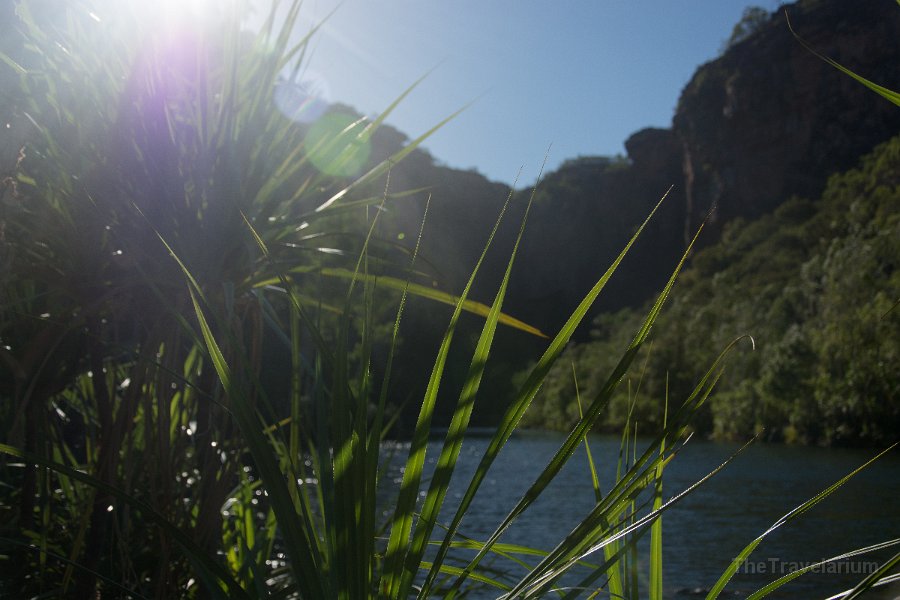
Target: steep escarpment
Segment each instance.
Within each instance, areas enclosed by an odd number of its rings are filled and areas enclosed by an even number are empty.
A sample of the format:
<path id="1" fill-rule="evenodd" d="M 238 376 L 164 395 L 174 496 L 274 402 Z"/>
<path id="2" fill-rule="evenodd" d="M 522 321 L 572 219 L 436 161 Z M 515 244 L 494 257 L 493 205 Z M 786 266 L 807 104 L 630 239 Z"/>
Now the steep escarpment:
<path id="1" fill-rule="evenodd" d="M 673 129 L 683 146 L 686 207 L 685 231 L 689 233 L 713 206 L 712 224 L 717 227 L 737 217 L 754 218 L 767 213 L 793 195 L 814 197 L 820 194 L 830 174 L 850 168 L 859 156 L 900 131 L 900 110 L 810 53 L 792 34 L 787 20 L 810 46 L 865 77 L 891 89 L 900 88 L 900 44 L 896 35 L 900 28 L 900 11 L 892 0 L 847 3 L 840 0 L 798 2 L 776 12 L 741 41 L 728 48 L 721 57 L 700 67 L 683 91 L 673 121 Z"/>
<path id="2" fill-rule="evenodd" d="M 673 186 L 671 194 L 594 310 L 602 312 L 639 304 L 660 288 L 665 275 L 704 219 L 708 222 L 699 243 L 702 247 L 717 242 L 725 224 L 738 218 L 752 220 L 770 213 L 793 196 L 819 197 L 830 175 L 851 168 L 862 155 L 900 131 L 900 110 L 810 52 L 792 33 L 789 22 L 808 45 L 869 79 L 889 88 L 900 89 L 900 45 L 895 34 L 900 30 L 900 11 L 892 0 L 850 3 L 839 0 L 821 0 L 793 3 L 765 17 L 761 8 L 719 57 L 699 67 L 681 94 L 671 129 L 648 129 L 636 133 L 626 142 L 627 158 L 584 157 L 569 161 L 545 178 L 538 191 L 531 236 L 522 257 L 527 273 L 518 282 L 513 302 L 522 303 L 522 315 L 553 329 L 577 302 L 621 249 L 665 190 Z"/>

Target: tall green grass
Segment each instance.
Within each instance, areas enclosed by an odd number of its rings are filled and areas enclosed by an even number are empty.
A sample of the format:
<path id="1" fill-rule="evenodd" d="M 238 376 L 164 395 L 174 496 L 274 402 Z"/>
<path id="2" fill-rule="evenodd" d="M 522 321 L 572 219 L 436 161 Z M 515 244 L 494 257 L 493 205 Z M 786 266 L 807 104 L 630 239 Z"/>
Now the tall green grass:
<path id="1" fill-rule="evenodd" d="M 464 290 L 456 296 L 416 284 L 418 245 L 399 257 L 378 236 L 383 204 L 393 201 L 389 173 L 430 131 L 390 158 L 350 178 L 368 141 L 396 104 L 372 121 L 350 120 L 332 134 L 315 138 L 270 107 L 280 74 L 303 63 L 310 37 L 293 38 L 301 3 L 272 4 L 258 33 L 243 31 L 240 3 L 225 3 L 220 18 L 170 30 L 137 5 L 84 1 L 67 6 L 64 16 L 49 21 L 41 2 L 20 2 L 23 57 L 3 57 L 18 79 L 21 121 L 30 123 L 34 136 L 4 187 L 3 226 L 8 245 L 2 290 L 3 431 L 0 506 L 7 518 L 2 530 L 3 594 L 27 597 L 399 598 L 457 597 L 478 586 L 504 598 L 558 596 L 662 597 L 661 515 L 715 472 L 664 501 L 662 475 L 687 439 L 691 417 L 712 391 L 734 344 L 722 351 L 687 398 L 674 399 L 664 429 L 643 449 L 626 426 L 615 484 L 605 492 L 592 465 L 595 506 L 555 548 L 536 549 L 502 543 L 499 538 L 536 501 L 583 443 L 650 334 L 688 253 L 681 260 L 598 394 L 586 400 L 582 417 L 532 484 L 486 540 L 468 538 L 463 523 L 477 493 L 555 361 L 645 226 L 645 222 L 556 334 L 509 405 L 461 499 L 451 511 L 446 499 L 499 325 L 541 333 L 501 312 L 527 215 L 492 303 L 482 305 L 468 296 L 495 239 L 492 232 Z M 380 519 L 382 497 L 390 491 L 384 442 L 395 414 L 387 411 L 394 354 L 410 293 L 454 306 L 423 395 L 389 519 Z M 431 478 L 424 470 L 436 404 L 463 310 L 480 314 L 484 321 Z M 287 357 L 288 400 L 272 397 L 261 368 L 273 347 Z M 382 373 L 372 367 L 385 301 L 396 303 L 388 325 L 389 359 Z M 651 534 L 650 591 L 638 589 L 636 542 Z M 770 531 L 800 515 L 845 482 L 847 477 L 784 517 Z M 733 564 L 710 594 L 715 598 L 736 568 Z M 323 238 L 345 240 L 343 247 L 323 246 Z M 579 585 L 560 587 L 565 576 L 578 577 Z M 736 561 L 750 554 L 764 533 Z"/>

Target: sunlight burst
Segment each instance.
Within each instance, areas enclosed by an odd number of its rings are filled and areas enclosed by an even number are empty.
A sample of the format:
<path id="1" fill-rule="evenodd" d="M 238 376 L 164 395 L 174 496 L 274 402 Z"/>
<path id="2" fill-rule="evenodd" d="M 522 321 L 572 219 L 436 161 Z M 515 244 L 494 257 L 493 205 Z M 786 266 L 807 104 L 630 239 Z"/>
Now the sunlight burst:
<path id="1" fill-rule="evenodd" d="M 153 9 L 158 10 L 167 21 L 176 21 L 184 19 L 197 20 L 206 19 L 215 16 L 217 12 L 221 11 L 221 6 L 214 3 L 210 0 L 163 0 L 154 5 Z"/>

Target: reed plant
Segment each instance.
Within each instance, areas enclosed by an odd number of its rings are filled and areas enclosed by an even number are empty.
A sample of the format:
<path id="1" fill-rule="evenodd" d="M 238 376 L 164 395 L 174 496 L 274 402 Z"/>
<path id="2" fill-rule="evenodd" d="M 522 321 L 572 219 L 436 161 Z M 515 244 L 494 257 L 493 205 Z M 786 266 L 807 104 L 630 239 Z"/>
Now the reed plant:
<path id="1" fill-rule="evenodd" d="M 582 444 L 647 339 L 684 262 L 685 254 L 602 387 L 542 472 L 486 540 L 466 537 L 464 520 L 482 483 L 568 341 L 638 236 L 643 225 L 553 338 L 511 401 L 458 504 L 446 502 L 497 328 L 503 325 L 541 333 L 501 312 L 519 241 L 526 231 L 524 219 L 497 293 L 488 305 L 468 297 L 504 216 L 502 212 L 462 293 L 452 295 L 417 284 L 418 245 L 403 252 L 379 238 L 379 219 L 394 196 L 388 184 L 390 170 L 432 131 L 381 163 L 368 165 L 367 143 L 397 103 L 373 120 L 337 117 L 340 127 L 317 134 L 273 109 L 275 89 L 302 66 L 310 37 L 293 35 L 301 4 L 272 2 L 257 32 L 246 31 L 242 3 L 221 3 L 218 17 L 178 21 L 171 12 L 145 10 L 140 4 L 87 1 L 68 4 L 63 15 L 47 16 L 48 2 L 18 2 L 23 52 L 2 57 L 17 79 L 15 122 L 29 127 L 28 140 L 3 182 L 2 410 L 2 594 L 15 597 L 270 598 L 457 597 L 479 589 L 503 598 L 559 596 L 662 597 L 661 515 L 715 472 L 664 501 L 663 472 L 687 439 L 691 417 L 712 390 L 736 341 L 719 355 L 687 398 L 677 399 L 662 431 L 643 449 L 626 426 L 616 482 L 605 492 L 592 465 L 596 503 L 579 525 L 550 550 L 503 544 L 500 536 L 535 502 Z M 398 489 L 390 490 L 385 444 L 395 414 L 388 410 L 393 358 L 410 293 L 454 306 L 418 410 Z M 484 322 L 432 474 L 425 475 L 426 451 L 449 354 L 464 310 L 481 314 Z M 385 369 L 372 368 L 382 302 L 395 301 Z M 275 396 L 261 372 L 273 349 L 286 357 L 287 400 Z M 651 538 L 650 590 L 638 589 L 636 543 L 647 532 Z M 714 599 L 765 533 L 737 558 L 708 596 Z M 769 532 L 798 516 L 835 490 L 847 477 L 785 516 Z M 877 576 L 861 582 L 860 590 L 877 583 L 900 559 L 894 557 Z M 387 522 L 379 518 L 385 494 L 392 498 Z M 527 571 L 510 580 L 502 563 Z"/>

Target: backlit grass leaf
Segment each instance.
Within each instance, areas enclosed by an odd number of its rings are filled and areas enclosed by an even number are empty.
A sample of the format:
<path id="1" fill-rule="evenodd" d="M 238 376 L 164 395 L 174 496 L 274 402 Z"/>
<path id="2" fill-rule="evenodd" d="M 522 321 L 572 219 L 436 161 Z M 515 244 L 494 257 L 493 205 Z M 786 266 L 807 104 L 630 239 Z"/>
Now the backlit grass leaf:
<path id="1" fill-rule="evenodd" d="M 747 597 L 747 600 L 759 600 L 765 597 L 777 589 L 806 573 L 811 572 L 820 572 L 826 565 L 858 556 L 888 548 L 900 545 L 900 539 L 895 539 L 838 555 L 819 562 L 811 563 L 803 566 L 766 585 Z"/>
<path id="2" fill-rule="evenodd" d="M 802 38 L 794 31 L 786 12 L 785 16 L 790 30 L 794 37 L 810 52 L 828 64 L 854 79 L 871 90 L 898 106 L 900 106 L 900 93 L 889 89 L 875 83 L 857 74 L 829 57 L 822 54 L 814 49 Z"/>
<path id="3" fill-rule="evenodd" d="M 385 556 L 385 565 L 379 589 L 381 593 L 393 598 L 404 597 L 399 595 L 410 578 L 405 572 L 410 570 L 406 558 L 409 551 L 409 542 L 425 457 L 425 452 L 431 426 L 431 421 L 450 347 L 458 320 L 462 312 L 465 301 L 505 214 L 510 200 L 508 197 L 486 242 L 484 248 L 456 305 L 449 324 L 443 337 L 426 389 L 413 434 L 399 495 L 392 520 L 391 531 Z M 434 564 L 442 565 L 441 556 Z"/>
<path id="4" fill-rule="evenodd" d="M 745 562 L 760 543 L 772 532 L 797 518 L 812 508 L 817 504 L 829 496 L 857 474 L 869 466 L 878 459 L 898 446 L 899 442 L 892 445 L 876 455 L 865 463 L 803 503 L 794 508 L 779 519 L 763 533 L 751 542 L 734 558 L 707 595 L 707 600 L 717 599 L 739 567 Z"/>

